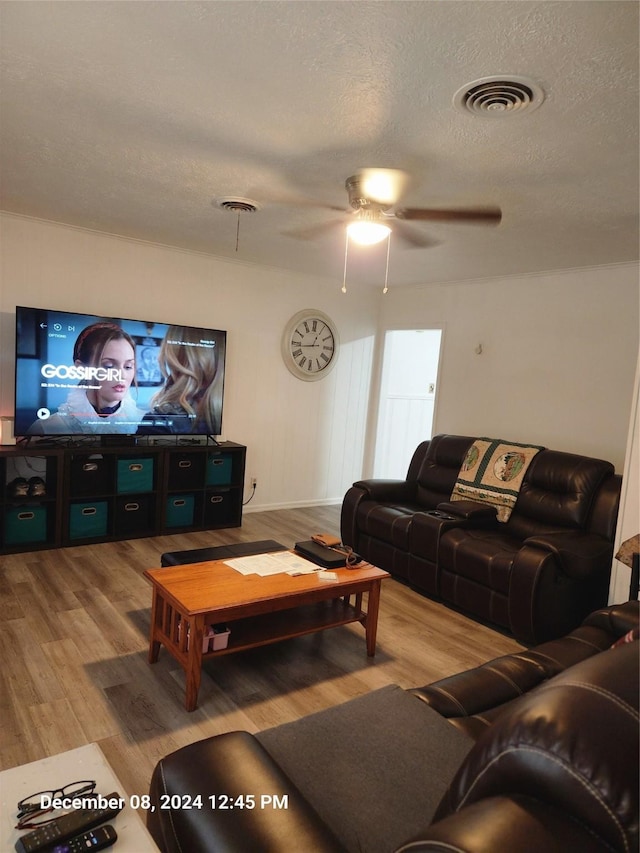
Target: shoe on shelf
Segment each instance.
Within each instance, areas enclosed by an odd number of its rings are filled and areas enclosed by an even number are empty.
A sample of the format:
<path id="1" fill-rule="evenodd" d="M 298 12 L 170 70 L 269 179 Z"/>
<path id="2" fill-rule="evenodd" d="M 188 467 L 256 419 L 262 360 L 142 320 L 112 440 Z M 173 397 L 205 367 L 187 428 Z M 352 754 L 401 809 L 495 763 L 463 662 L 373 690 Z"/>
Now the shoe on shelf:
<path id="1" fill-rule="evenodd" d="M 24 477 L 17 477 L 7 485 L 7 493 L 8 497 L 14 498 L 29 497 L 29 483 Z"/>
<path id="2" fill-rule="evenodd" d="M 46 485 L 44 480 L 41 477 L 35 476 L 29 479 L 28 484 L 28 493 L 29 497 L 42 497 L 46 495 Z"/>

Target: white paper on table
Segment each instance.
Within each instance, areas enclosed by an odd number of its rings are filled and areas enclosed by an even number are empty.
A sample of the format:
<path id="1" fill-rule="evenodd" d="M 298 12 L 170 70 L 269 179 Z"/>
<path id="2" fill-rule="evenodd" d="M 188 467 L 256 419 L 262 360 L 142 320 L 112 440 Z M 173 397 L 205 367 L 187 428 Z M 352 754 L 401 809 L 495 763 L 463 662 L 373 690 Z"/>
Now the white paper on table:
<path id="1" fill-rule="evenodd" d="M 248 556 L 223 561 L 230 567 L 244 575 L 256 574 L 263 577 L 284 572 L 292 574 L 310 574 L 316 571 L 319 567 L 302 557 L 292 552 L 286 551 Z"/>

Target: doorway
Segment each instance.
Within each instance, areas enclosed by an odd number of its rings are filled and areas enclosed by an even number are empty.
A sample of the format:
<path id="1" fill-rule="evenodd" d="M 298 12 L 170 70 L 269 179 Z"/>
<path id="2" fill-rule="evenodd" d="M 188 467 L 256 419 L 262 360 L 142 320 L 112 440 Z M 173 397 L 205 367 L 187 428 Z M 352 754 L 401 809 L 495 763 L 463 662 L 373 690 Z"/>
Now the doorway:
<path id="1" fill-rule="evenodd" d="M 399 479 L 405 478 L 414 450 L 421 441 L 431 438 L 433 425 L 442 334 L 442 329 L 388 330 L 385 335 L 374 456 L 373 477 Z"/>

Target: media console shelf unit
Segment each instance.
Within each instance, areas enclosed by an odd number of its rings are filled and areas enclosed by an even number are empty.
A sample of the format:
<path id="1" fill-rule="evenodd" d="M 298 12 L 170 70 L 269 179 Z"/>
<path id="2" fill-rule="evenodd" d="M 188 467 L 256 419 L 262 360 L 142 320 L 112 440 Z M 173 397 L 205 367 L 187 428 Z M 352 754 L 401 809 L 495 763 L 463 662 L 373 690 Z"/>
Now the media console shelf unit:
<path id="1" fill-rule="evenodd" d="M 78 445 L 52 448 L 35 445 L 0 446 L 0 554 L 198 530 L 241 526 L 245 471 L 246 447 L 230 441 L 215 445 L 148 444 L 133 446 L 103 446 Z"/>

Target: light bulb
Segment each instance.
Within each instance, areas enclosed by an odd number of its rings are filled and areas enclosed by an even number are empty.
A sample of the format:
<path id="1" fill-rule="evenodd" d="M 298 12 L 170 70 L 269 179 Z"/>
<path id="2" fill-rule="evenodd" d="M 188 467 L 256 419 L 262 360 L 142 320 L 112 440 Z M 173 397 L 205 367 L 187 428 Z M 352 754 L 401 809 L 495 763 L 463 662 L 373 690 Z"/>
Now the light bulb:
<path id="1" fill-rule="evenodd" d="M 404 192 L 408 182 L 408 175 L 402 170 L 381 168 L 361 169 L 360 176 L 362 190 L 364 197 L 384 206 L 393 205 Z"/>
<path id="2" fill-rule="evenodd" d="M 386 238 L 392 230 L 387 226 L 378 222 L 364 221 L 358 221 L 349 224 L 347 227 L 347 234 L 352 240 L 360 245 L 372 245 L 380 242 Z"/>

